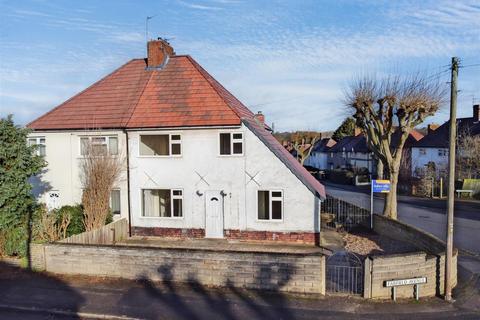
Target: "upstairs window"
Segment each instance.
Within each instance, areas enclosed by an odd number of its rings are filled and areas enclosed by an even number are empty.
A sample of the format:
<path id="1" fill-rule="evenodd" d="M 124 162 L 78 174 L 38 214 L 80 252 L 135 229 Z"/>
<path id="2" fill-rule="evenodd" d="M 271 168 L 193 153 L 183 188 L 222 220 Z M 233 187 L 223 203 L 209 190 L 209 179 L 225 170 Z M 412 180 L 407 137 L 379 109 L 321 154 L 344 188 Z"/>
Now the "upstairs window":
<path id="1" fill-rule="evenodd" d="M 447 149 L 438 149 L 438 156 L 442 157 L 446 157 L 448 154 L 448 153 Z"/>
<path id="2" fill-rule="evenodd" d="M 181 156 L 181 135 L 177 134 L 162 134 L 160 135 L 140 135 L 140 155 L 143 156 Z"/>
<path id="3" fill-rule="evenodd" d="M 426 149 L 424 148 L 420 148 L 419 151 L 419 155 L 426 155 Z"/>
<path id="4" fill-rule="evenodd" d="M 33 138 L 28 138 L 28 146 L 31 146 L 36 145 L 37 147 L 36 151 L 35 149 L 35 154 L 41 156 L 45 156 L 46 154 L 46 142 L 45 137 L 31 137 Z"/>
<path id="5" fill-rule="evenodd" d="M 118 137 L 114 136 L 92 136 L 88 137 L 80 137 L 80 151 L 81 155 L 88 155 L 90 151 L 94 155 L 118 155 Z"/>
<path id="6" fill-rule="evenodd" d="M 243 134 L 241 133 L 220 133 L 220 155 L 243 155 Z"/>
<path id="7" fill-rule="evenodd" d="M 283 216 L 283 191 L 258 191 L 258 220 L 282 220 Z"/>
<path id="8" fill-rule="evenodd" d="M 142 200 L 143 204 L 142 209 L 142 216 L 147 217 L 157 217 L 178 218 L 183 216 L 183 191 L 179 189 L 143 189 L 142 192 Z"/>

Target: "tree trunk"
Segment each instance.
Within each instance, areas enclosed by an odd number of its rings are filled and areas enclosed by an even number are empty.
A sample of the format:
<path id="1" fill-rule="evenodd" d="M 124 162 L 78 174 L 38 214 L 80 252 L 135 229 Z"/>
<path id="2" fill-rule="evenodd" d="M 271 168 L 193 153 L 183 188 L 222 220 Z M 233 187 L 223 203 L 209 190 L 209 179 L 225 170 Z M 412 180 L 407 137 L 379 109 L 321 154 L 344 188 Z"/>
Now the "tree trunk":
<path id="1" fill-rule="evenodd" d="M 383 215 L 384 213 L 384 216 L 397 220 L 397 190 L 399 170 L 392 170 L 390 174 L 390 191 L 387 195 L 385 199 L 384 210 Z"/>
<path id="2" fill-rule="evenodd" d="M 377 167 L 376 169 L 377 179 L 383 179 L 384 171 L 384 167 L 383 162 L 379 159 L 377 159 Z"/>

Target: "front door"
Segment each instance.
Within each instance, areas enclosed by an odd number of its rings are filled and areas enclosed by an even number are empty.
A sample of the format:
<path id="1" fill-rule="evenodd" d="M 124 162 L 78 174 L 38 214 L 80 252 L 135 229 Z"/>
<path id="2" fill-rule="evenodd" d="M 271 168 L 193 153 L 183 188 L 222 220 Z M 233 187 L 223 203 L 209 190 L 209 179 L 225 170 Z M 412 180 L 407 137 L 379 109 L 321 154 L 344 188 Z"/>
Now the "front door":
<path id="1" fill-rule="evenodd" d="M 206 238 L 223 238 L 223 197 L 220 191 L 206 191 L 205 195 L 206 201 L 206 215 L 205 234 Z"/>

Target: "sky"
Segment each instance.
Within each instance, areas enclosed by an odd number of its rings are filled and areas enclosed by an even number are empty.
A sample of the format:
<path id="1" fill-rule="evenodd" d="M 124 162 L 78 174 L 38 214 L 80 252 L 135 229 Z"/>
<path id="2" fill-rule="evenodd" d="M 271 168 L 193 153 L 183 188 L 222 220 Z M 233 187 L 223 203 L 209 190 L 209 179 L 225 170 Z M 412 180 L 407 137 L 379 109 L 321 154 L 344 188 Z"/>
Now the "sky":
<path id="1" fill-rule="evenodd" d="M 343 94 L 350 81 L 359 75 L 370 74 L 378 77 L 395 74 L 406 75 L 420 72 L 448 87 L 450 57 L 459 56 L 462 66 L 459 73 L 458 117 L 471 117 L 473 101 L 480 102 L 480 4 L 479 0 L 451 1 L 382 1 L 350 0 L 322 1 L 262 1 L 232 0 L 110 1 L 0 0 L 0 117 L 14 113 L 14 121 L 23 125 L 43 114 L 133 58 L 145 58 L 146 42 L 145 18 L 150 15 L 148 38 L 162 37 L 169 39 L 177 54 L 189 54 L 254 112 L 263 111 L 269 124 L 273 122 L 276 130 L 334 130 L 349 113 L 343 102 Z M 425 122 L 443 123 L 449 116 L 449 109 L 447 104 Z"/>

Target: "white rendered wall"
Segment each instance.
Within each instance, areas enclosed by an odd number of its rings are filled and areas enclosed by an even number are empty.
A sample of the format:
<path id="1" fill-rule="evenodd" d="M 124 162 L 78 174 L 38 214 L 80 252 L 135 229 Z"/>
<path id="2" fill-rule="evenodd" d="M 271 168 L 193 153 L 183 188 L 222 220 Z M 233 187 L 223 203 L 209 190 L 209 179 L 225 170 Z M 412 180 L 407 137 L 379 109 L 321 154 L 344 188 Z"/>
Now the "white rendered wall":
<path id="1" fill-rule="evenodd" d="M 297 231 L 310 232 L 317 231 L 315 216 L 319 211 L 317 199 L 263 143 L 243 125 L 241 127 L 226 129 L 205 129 L 149 131 L 143 133 L 180 133 L 182 137 L 182 157 L 155 157 L 139 156 L 139 131 L 129 131 L 130 174 L 132 226 L 148 227 L 195 228 L 205 228 L 205 200 L 204 195 L 206 190 L 222 190 L 227 194 L 224 198 L 224 229 L 268 231 Z M 183 218 L 142 217 L 141 189 L 169 189 L 178 188 L 183 190 Z M 283 221 L 258 221 L 257 216 L 257 190 L 283 190 Z M 244 156 L 219 156 L 219 132 L 242 132 L 244 136 Z M 246 172 L 255 178 L 251 181 Z"/>
<path id="2" fill-rule="evenodd" d="M 316 168 L 322 170 L 328 169 L 328 155 L 330 154 L 323 152 L 312 152 L 309 158 L 305 161 L 305 165 L 308 165 Z"/>
<path id="3" fill-rule="evenodd" d="M 121 131 L 69 131 L 46 132 L 34 131 L 28 137 L 45 137 L 46 151 L 45 159 L 48 164 L 43 173 L 38 176 L 31 179 L 34 196 L 41 202 L 46 203 L 46 198 L 49 191 L 58 191 L 60 195 L 59 202 L 60 206 L 67 205 L 74 205 L 81 202 L 82 190 L 80 176 L 80 162 L 82 158 L 80 154 L 80 136 L 118 136 L 118 151 L 120 159 L 126 159 L 126 141 L 125 134 Z M 128 218 L 128 193 L 127 188 L 126 169 L 122 176 L 117 183 L 116 188 L 120 189 L 121 199 L 121 217 Z M 118 218 L 119 214 L 114 217 Z"/>
<path id="4" fill-rule="evenodd" d="M 435 164 L 437 172 L 441 170 L 446 170 L 448 165 L 448 149 L 444 148 L 422 148 L 412 147 L 412 176 L 415 176 L 415 168 L 424 168 L 430 162 L 436 163 Z M 446 150 L 445 156 L 439 156 L 439 149 Z M 426 150 L 424 155 L 420 154 L 420 149 Z"/>

